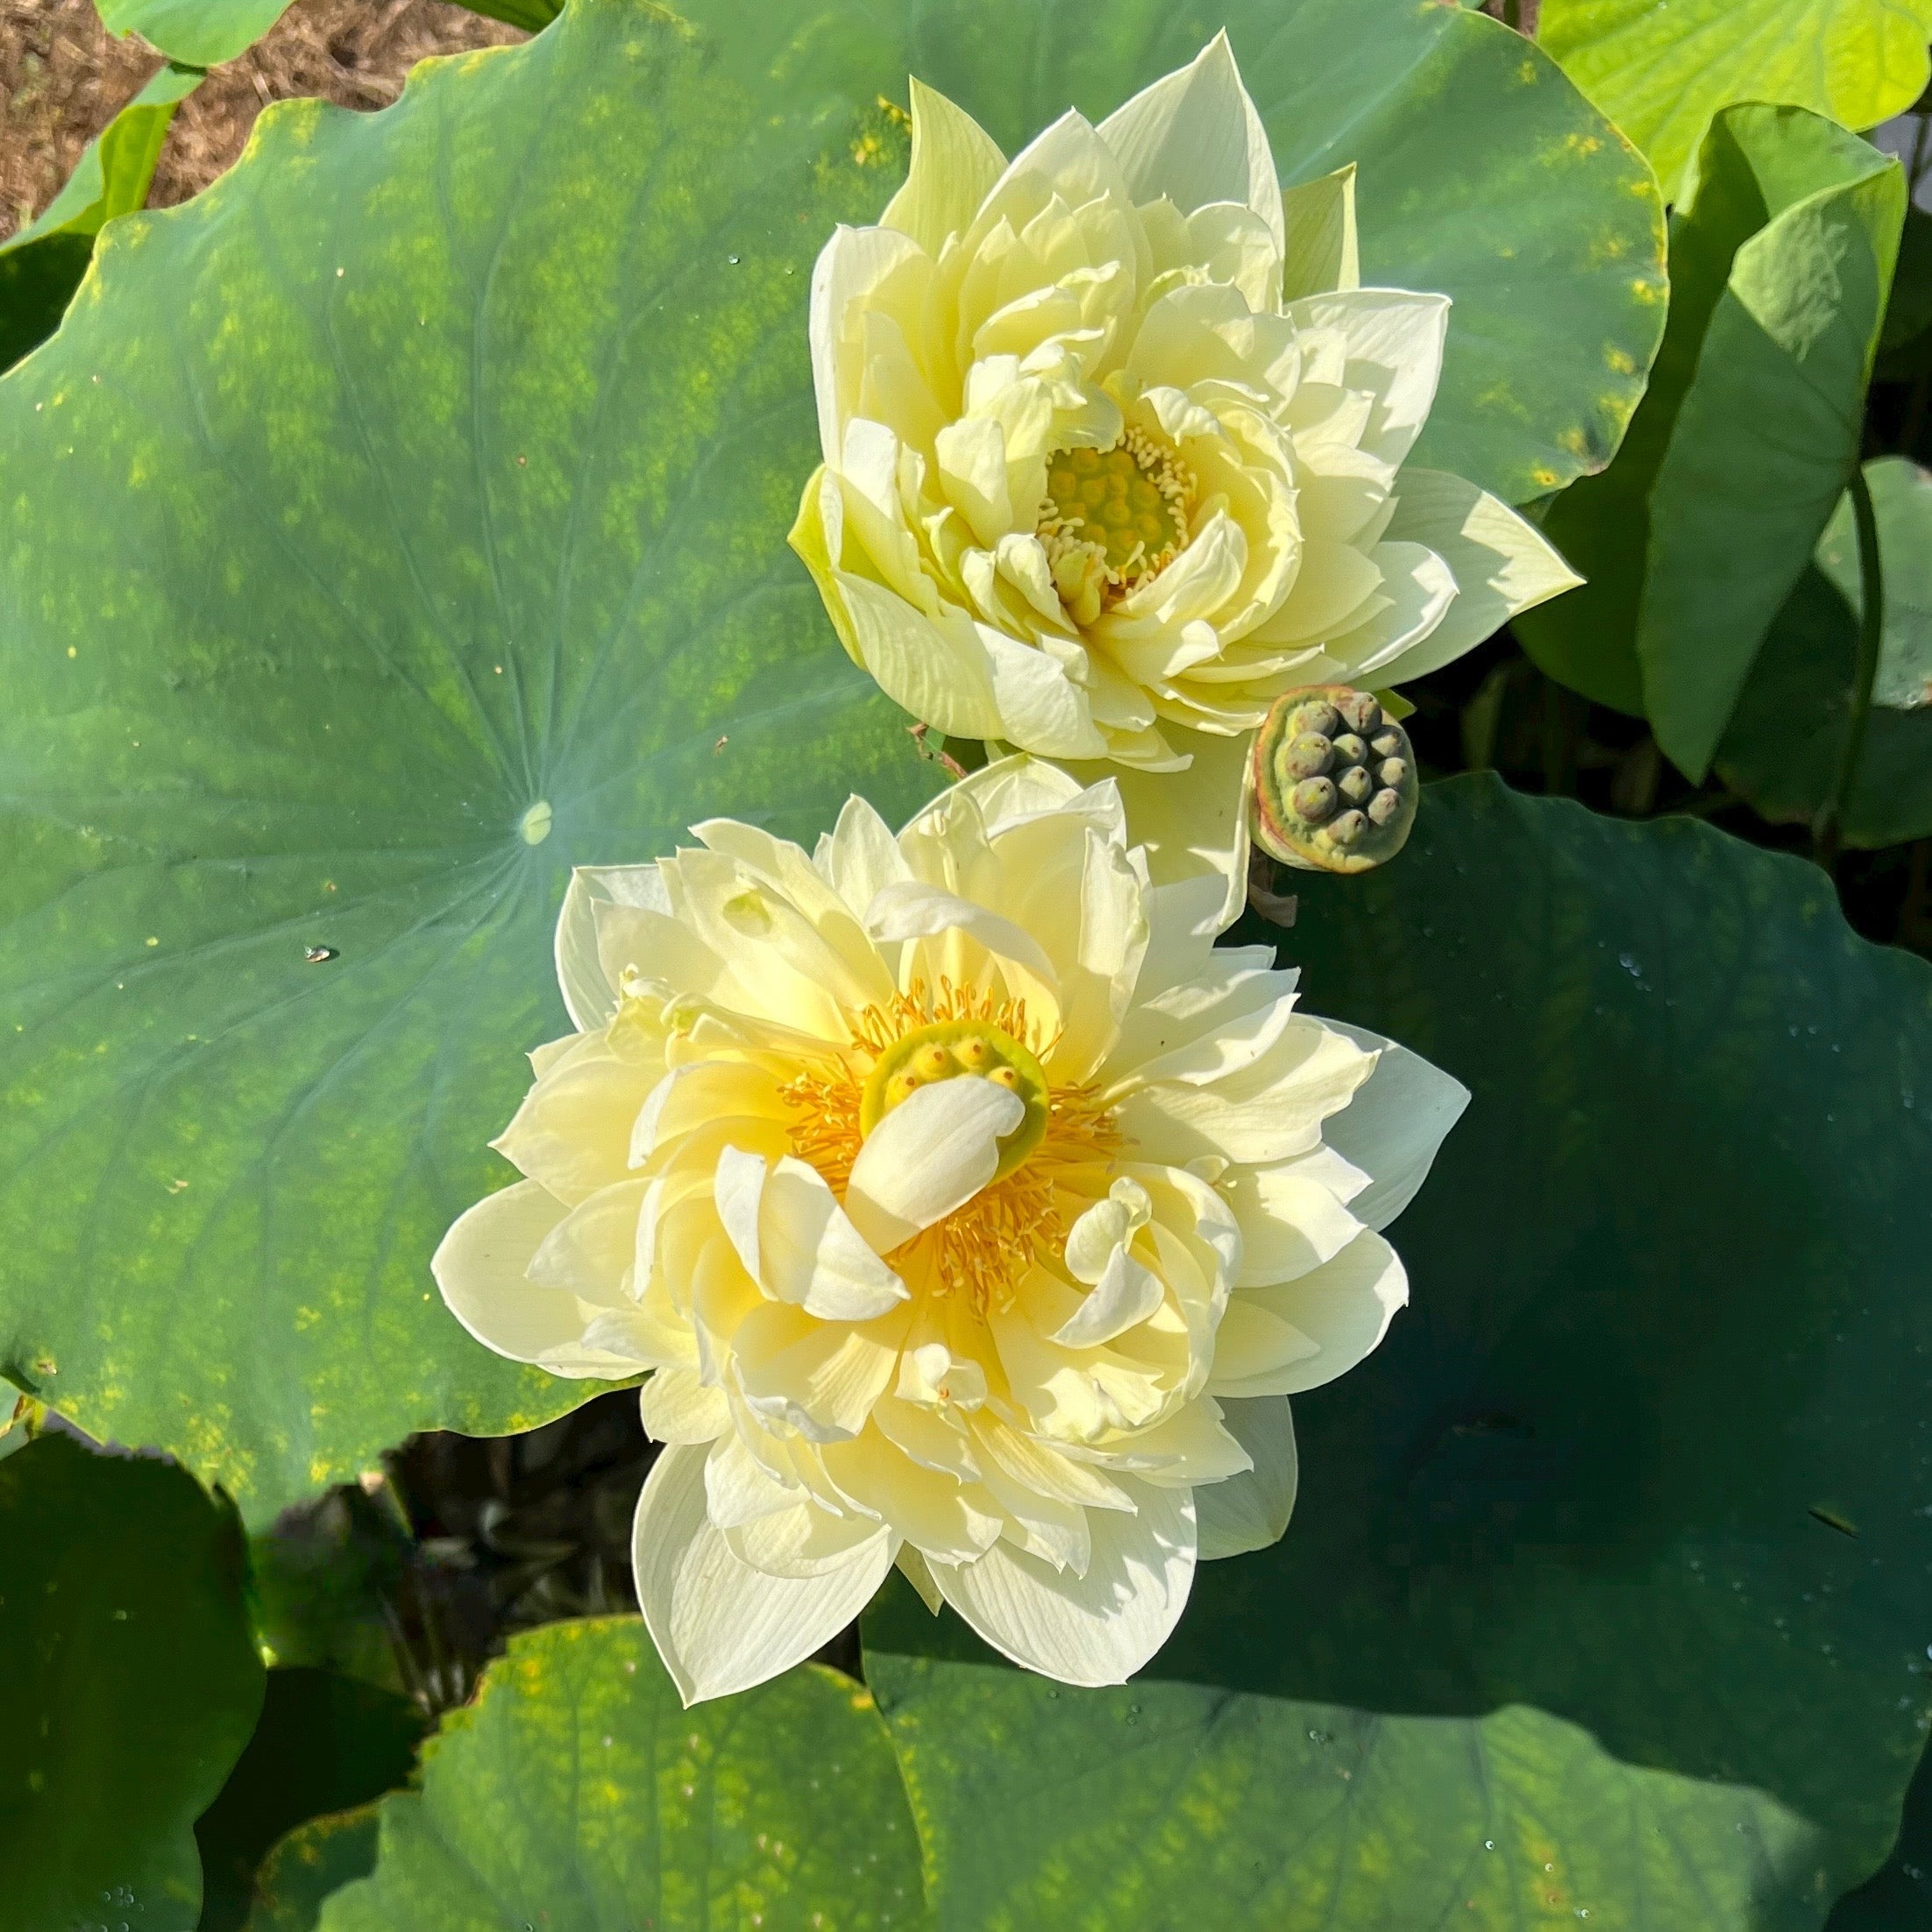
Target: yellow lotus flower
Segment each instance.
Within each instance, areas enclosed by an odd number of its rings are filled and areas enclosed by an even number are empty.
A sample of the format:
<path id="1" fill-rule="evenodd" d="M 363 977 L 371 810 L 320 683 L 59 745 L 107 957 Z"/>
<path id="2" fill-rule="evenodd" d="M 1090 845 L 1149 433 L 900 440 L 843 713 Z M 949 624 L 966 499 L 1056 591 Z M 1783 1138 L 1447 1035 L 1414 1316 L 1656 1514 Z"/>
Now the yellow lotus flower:
<path id="1" fill-rule="evenodd" d="M 1434 398 L 1450 310 L 1445 296 L 1357 287 L 1352 174 L 1282 193 L 1261 124 L 1224 36 L 1096 127 L 1070 112 L 1010 162 L 966 112 L 914 81 L 911 172 L 876 228 L 839 228 L 820 257 L 812 289 L 811 336 L 823 463 L 806 487 L 792 542 L 812 570 L 844 647 L 906 710 L 948 735 L 1001 741 L 1046 756 L 1170 773 L 1201 757 L 1194 802 L 1238 781 L 1238 748 L 1283 689 L 1330 681 L 1386 688 L 1443 664 L 1577 579 L 1533 528 L 1470 482 L 1408 463 Z"/>
<path id="2" fill-rule="evenodd" d="M 700 847 L 646 866 L 578 873 L 558 927 L 558 972 L 577 1033 L 536 1053 L 536 1083 L 497 1146 L 529 1176 L 469 1210 L 444 1240 L 434 1269 L 450 1308 L 488 1346 L 568 1376 L 653 1372 L 642 1392 L 645 1428 L 664 1444 L 636 1513 L 635 1566 L 643 1614 L 687 1702 L 750 1687 L 809 1655 L 860 1612 L 894 1563 L 1019 1664 L 1074 1683 L 1120 1682 L 1158 1649 L 1183 1608 L 1197 1560 L 1268 1545 L 1284 1530 L 1296 1484 L 1289 1396 L 1340 1374 L 1375 1346 L 1407 1292 L 1401 1264 L 1378 1231 L 1409 1200 L 1466 1097 L 1455 1083 L 1388 1042 L 1301 1014 L 1268 948 L 1215 949 L 1218 882 L 1152 886 L 1111 779 L 1085 789 L 1055 767 L 1019 756 L 989 766 L 944 794 L 897 835 L 856 798 L 814 855 L 734 820 L 696 827 Z"/>

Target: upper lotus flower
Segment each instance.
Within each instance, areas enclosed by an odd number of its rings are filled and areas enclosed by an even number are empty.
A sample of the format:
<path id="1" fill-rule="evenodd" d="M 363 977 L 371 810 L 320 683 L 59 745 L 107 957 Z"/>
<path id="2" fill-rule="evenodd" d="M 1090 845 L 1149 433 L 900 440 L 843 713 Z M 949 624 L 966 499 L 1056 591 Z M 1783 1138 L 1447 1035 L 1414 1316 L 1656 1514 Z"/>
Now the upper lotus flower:
<path id="1" fill-rule="evenodd" d="M 1112 779 L 1086 789 L 1053 766 L 1015 756 L 944 793 L 897 836 L 858 799 L 814 855 L 729 820 L 695 827 L 703 848 L 641 867 L 578 874 L 558 927 L 559 977 L 578 1033 L 534 1055 L 537 1081 L 498 1146 L 528 1176 L 466 1212 L 434 1262 L 448 1304 L 477 1337 L 503 1353 L 575 1376 L 654 1371 L 642 1393 L 645 1428 L 666 1445 L 642 1493 L 634 1552 L 643 1613 L 687 1702 L 755 1685 L 812 1653 L 860 1611 L 894 1563 L 1017 1662 L 1073 1683 L 1119 1682 L 1155 1651 L 1182 1612 L 1197 1561 L 1268 1544 L 1285 1528 L 1296 1481 L 1288 1396 L 1339 1375 L 1374 1347 L 1407 1292 L 1401 1263 L 1377 1232 L 1412 1196 L 1465 1097 L 1455 1083 L 1389 1043 L 1300 1014 L 1268 949 L 1215 949 L 1218 882 L 1151 886 Z"/>
<path id="2" fill-rule="evenodd" d="M 1522 610 L 1579 581 L 1532 528 L 1470 482 L 1407 463 L 1435 395 L 1450 305 L 1443 295 L 1356 287 L 1352 174 L 1282 194 L 1262 125 L 1224 36 L 1098 126 L 1069 112 L 1010 163 L 967 113 L 913 82 L 911 173 L 876 228 L 839 228 L 819 259 L 812 290 L 811 338 L 822 452 L 792 534 L 848 650 L 907 711 L 948 735 L 1002 741 L 1043 756 L 1169 772 L 1208 754 L 1218 785 L 1238 766 L 1199 737 L 1246 736 L 1285 688 L 1328 681 L 1387 687 L 1449 662 Z"/>

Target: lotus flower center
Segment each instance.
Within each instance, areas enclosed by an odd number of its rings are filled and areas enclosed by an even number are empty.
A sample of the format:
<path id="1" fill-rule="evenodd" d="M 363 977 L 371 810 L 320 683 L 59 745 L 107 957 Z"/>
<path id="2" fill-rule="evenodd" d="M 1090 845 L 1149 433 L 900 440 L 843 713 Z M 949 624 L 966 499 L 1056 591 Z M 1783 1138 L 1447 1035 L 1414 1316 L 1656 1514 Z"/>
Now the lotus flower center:
<path id="1" fill-rule="evenodd" d="M 1048 460 L 1048 496 L 1041 505 L 1037 527 L 1063 602 L 1076 623 L 1091 623 L 1104 608 L 1132 593 L 1173 561 L 1186 543 L 1194 490 L 1193 479 L 1172 446 L 1138 428 L 1129 427 L 1121 441 L 1105 451 L 1083 447 L 1056 451 Z"/>
<path id="2" fill-rule="evenodd" d="M 1040 1144 L 1046 1133 L 1050 1110 L 1048 1078 L 1034 1055 L 1005 1031 L 978 1019 L 961 1019 L 934 1023 L 907 1033 L 887 1047 L 867 1077 L 861 1097 L 859 1123 L 862 1138 L 869 1135 L 880 1120 L 921 1087 L 967 1075 L 980 1076 L 1019 1096 L 1026 1110 L 1019 1126 L 1001 1141 L 996 1181 L 1013 1172 Z"/>

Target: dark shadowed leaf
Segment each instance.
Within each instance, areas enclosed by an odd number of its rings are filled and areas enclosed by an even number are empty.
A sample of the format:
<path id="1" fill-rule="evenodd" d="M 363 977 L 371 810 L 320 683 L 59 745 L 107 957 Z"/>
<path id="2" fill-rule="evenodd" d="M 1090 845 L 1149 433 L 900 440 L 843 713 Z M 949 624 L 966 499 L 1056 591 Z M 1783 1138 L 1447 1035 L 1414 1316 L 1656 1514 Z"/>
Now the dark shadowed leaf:
<path id="1" fill-rule="evenodd" d="M 373 1686 L 323 1670 L 299 1667 L 270 1671 L 256 1730 L 220 1793 L 195 1827 L 203 1869 L 204 1904 L 198 1932 L 239 1932 L 249 1914 L 258 1867 L 278 1838 L 303 1822 L 368 1803 L 407 1780 L 428 1721 L 416 1703 Z"/>
<path id="2" fill-rule="evenodd" d="M 1932 968 L 1851 934 L 1821 872 L 1685 820 L 1631 827 L 1468 778 L 1431 788 L 1402 859 L 1353 881 L 1308 876 L 1282 955 L 1302 967 L 1309 1006 L 1388 1033 L 1458 1076 L 1474 1095 L 1422 1193 L 1391 1231 L 1410 1272 L 1412 1303 L 1360 1368 L 1295 1403 L 1302 1477 L 1295 1521 L 1275 1550 L 1204 1567 L 1181 1627 L 1138 1685 L 1094 1699 L 1018 1677 L 997 1685 L 881 1674 L 880 1651 L 952 1653 L 952 1625 L 903 1606 L 868 1630 L 869 1667 L 896 1724 L 902 1694 L 933 1757 L 958 1758 L 946 1714 L 983 1708 L 989 1747 L 956 1799 L 909 1758 L 918 1802 L 948 1805 L 962 1925 L 1034 1922 L 1017 1901 L 1049 1898 L 1087 1854 L 1050 1857 L 1024 1817 L 1041 1755 L 1110 1737 L 1081 1800 L 1102 1844 L 1119 1805 L 1169 1791 L 1201 1850 L 1191 1865 L 1145 1810 L 1134 1884 L 1179 1922 L 1265 1883 L 1284 1924 L 1509 1926 L 1573 1916 L 1673 1932 L 1809 1928 L 1886 1857 L 1932 1712 L 1924 1580 L 1932 1550 L 1932 1422 L 1922 1396 L 1932 1347 L 1932 1258 L 1920 1235 L 1932 1127 Z"/>
<path id="3" fill-rule="evenodd" d="M 1850 507 L 1843 501 L 1818 544 L 1814 567 L 1805 572 L 1760 650 L 1716 758 L 1720 775 L 1763 816 L 1775 822 L 1812 823 L 1838 785 L 1851 719 L 1862 596 Z M 1885 625 L 1872 698 L 1841 826 L 1845 843 L 1878 849 L 1932 834 L 1932 477 L 1906 458 L 1886 457 L 1865 465 L 1878 522 Z"/>
<path id="4" fill-rule="evenodd" d="M 314 1820 L 296 1829 L 273 1848 L 258 1874 L 256 1899 L 245 1932 L 314 1932 L 323 1907 L 331 1893 L 375 1869 L 380 1827 L 378 1808 L 373 1804 Z"/>
<path id="5" fill-rule="evenodd" d="M 7 1739 L 0 1766 L 0 1932 L 56 1932 L 103 1921 L 138 1932 L 192 1932 L 202 1891 L 193 1822 L 218 1790 L 248 1738 L 262 1699 L 263 1673 L 250 1640 L 245 1606 L 245 1545 L 231 1508 L 208 1497 L 184 1470 L 157 1461 L 94 1453 L 65 1435 L 47 1434 L 0 1464 L 0 1699 Z"/>

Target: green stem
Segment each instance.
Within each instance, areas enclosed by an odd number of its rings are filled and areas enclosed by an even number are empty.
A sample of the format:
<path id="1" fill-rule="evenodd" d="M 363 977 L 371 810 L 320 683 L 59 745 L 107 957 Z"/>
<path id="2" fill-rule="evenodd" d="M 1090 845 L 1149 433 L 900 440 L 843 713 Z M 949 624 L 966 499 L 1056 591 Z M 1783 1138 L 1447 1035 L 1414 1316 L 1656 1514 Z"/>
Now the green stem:
<path id="1" fill-rule="evenodd" d="M 1815 849 L 1821 864 L 1834 866 L 1841 842 L 1843 820 L 1854 789 L 1864 749 L 1881 646 L 1884 620 L 1884 592 L 1875 511 L 1862 465 L 1853 468 L 1849 487 L 1857 531 L 1862 604 L 1855 675 L 1846 733 L 1834 787 L 1814 826 Z"/>

